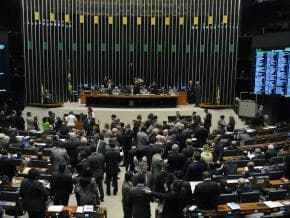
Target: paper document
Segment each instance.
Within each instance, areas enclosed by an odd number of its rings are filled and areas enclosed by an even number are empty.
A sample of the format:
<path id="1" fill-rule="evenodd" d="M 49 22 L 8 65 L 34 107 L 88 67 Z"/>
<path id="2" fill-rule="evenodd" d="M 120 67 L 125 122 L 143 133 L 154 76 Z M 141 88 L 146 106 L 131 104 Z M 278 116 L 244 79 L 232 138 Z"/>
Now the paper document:
<path id="1" fill-rule="evenodd" d="M 84 207 L 82 206 L 78 206 L 80 207 L 77 207 L 76 213 L 83 213 L 84 209 Z"/>
<path id="2" fill-rule="evenodd" d="M 263 203 L 268 207 L 270 208 L 283 207 L 284 205 L 277 201 L 264 201 Z"/>
<path id="3" fill-rule="evenodd" d="M 50 212 L 62 212 L 64 207 L 63 205 L 52 205 L 48 207 L 47 211 Z"/>
<path id="4" fill-rule="evenodd" d="M 85 205 L 84 208 L 84 212 L 93 212 L 94 210 L 94 206 L 92 205 Z"/>
<path id="5" fill-rule="evenodd" d="M 240 205 L 239 204 L 234 202 L 229 202 L 231 203 L 227 203 L 227 206 L 232 210 L 240 210 Z"/>

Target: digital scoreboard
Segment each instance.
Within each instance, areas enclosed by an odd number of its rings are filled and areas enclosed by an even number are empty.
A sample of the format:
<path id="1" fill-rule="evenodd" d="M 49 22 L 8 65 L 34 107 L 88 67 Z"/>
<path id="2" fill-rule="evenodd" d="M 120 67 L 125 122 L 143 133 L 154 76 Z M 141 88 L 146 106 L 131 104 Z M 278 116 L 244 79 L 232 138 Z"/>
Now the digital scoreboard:
<path id="1" fill-rule="evenodd" d="M 269 95 L 275 94 L 280 95 L 286 96 L 290 96 L 290 45 L 289 47 L 280 49 L 270 49 L 266 50 L 262 49 L 256 49 L 255 52 L 255 64 L 254 62 L 255 77 L 254 92 L 259 94 L 261 93 Z"/>

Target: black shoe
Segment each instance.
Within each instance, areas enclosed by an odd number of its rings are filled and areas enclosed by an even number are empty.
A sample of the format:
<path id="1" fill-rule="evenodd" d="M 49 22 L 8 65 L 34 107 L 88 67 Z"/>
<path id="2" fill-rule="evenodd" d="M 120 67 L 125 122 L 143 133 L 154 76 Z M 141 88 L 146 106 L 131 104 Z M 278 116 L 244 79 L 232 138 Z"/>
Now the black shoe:
<path id="1" fill-rule="evenodd" d="M 106 193 L 109 197 L 111 194 L 109 190 L 107 190 Z"/>
<path id="2" fill-rule="evenodd" d="M 104 198 L 100 198 L 100 201 L 103 202 L 104 202 Z"/>
<path id="3" fill-rule="evenodd" d="M 113 195 L 117 195 L 117 191 L 115 191 L 114 190 Z"/>

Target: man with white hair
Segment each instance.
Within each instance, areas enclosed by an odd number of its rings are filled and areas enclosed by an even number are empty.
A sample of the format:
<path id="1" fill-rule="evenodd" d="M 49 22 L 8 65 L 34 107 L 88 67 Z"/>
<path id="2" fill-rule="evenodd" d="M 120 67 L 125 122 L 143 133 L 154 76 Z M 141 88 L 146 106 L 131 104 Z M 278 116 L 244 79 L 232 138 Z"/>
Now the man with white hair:
<path id="1" fill-rule="evenodd" d="M 0 147 L 3 147 L 8 145 L 10 141 L 10 137 L 4 134 L 5 133 L 0 133 Z"/>
<path id="2" fill-rule="evenodd" d="M 269 143 L 268 148 L 266 152 L 266 160 L 268 160 L 268 161 L 272 158 L 277 156 L 277 151 L 275 149 L 273 144 L 270 144 Z"/>
<path id="3" fill-rule="evenodd" d="M 172 147 L 172 151 L 168 156 L 168 171 L 171 172 L 178 171 L 182 171 L 184 168 L 185 163 L 186 159 L 186 156 L 182 153 L 179 152 L 180 149 L 178 144 L 173 144 Z"/>

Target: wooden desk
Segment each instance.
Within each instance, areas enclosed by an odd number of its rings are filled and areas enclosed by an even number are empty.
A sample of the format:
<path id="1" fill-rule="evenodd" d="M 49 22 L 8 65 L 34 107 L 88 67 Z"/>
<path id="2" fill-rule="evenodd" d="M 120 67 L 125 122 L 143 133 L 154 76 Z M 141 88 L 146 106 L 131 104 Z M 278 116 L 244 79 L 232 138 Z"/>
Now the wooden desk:
<path id="1" fill-rule="evenodd" d="M 98 95 L 96 96 L 90 96 L 86 97 L 86 106 L 89 107 L 143 107 L 176 107 L 177 103 L 177 96 L 163 95 Z"/>
<path id="2" fill-rule="evenodd" d="M 270 144 L 278 145 L 283 144 L 287 141 L 280 141 L 278 142 L 272 142 L 259 144 L 245 145 L 238 146 L 238 150 L 239 149 L 243 151 L 246 151 L 250 149 L 251 148 L 257 148 L 266 147 Z"/>
<path id="3" fill-rule="evenodd" d="M 92 96 L 96 96 L 100 94 L 101 93 L 100 90 L 95 90 L 92 89 L 88 90 L 80 90 L 80 103 L 82 104 L 86 104 L 86 97 Z"/>
<path id="4" fill-rule="evenodd" d="M 260 212 L 269 210 L 271 208 L 269 208 L 264 204 L 261 202 L 251 202 L 247 203 L 240 203 L 240 211 L 244 213 L 246 213 L 258 211 Z M 229 212 L 232 210 L 225 204 L 221 204 L 223 205 L 218 205 L 218 212 L 221 213 L 219 212 L 224 213 Z"/>
<path id="5" fill-rule="evenodd" d="M 290 184 L 289 180 L 284 181 L 281 179 L 278 179 L 274 180 L 270 180 L 268 181 L 268 185 L 271 187 L 275 187 L 281 185 L 289 185 Z"/>
<path id="6" fill-rule="evenodd" d="M 68 205 L 70 206 L 64 206 L 63 211 L 67 211 L 68 212 L 70 216 L 72 216 L 76 213 L 77 207 L 78 206 L 72 206 Z M 107 208 L 103 206 L 99 206 L 98 215 L 101 218 L 107 218 Z"/>

